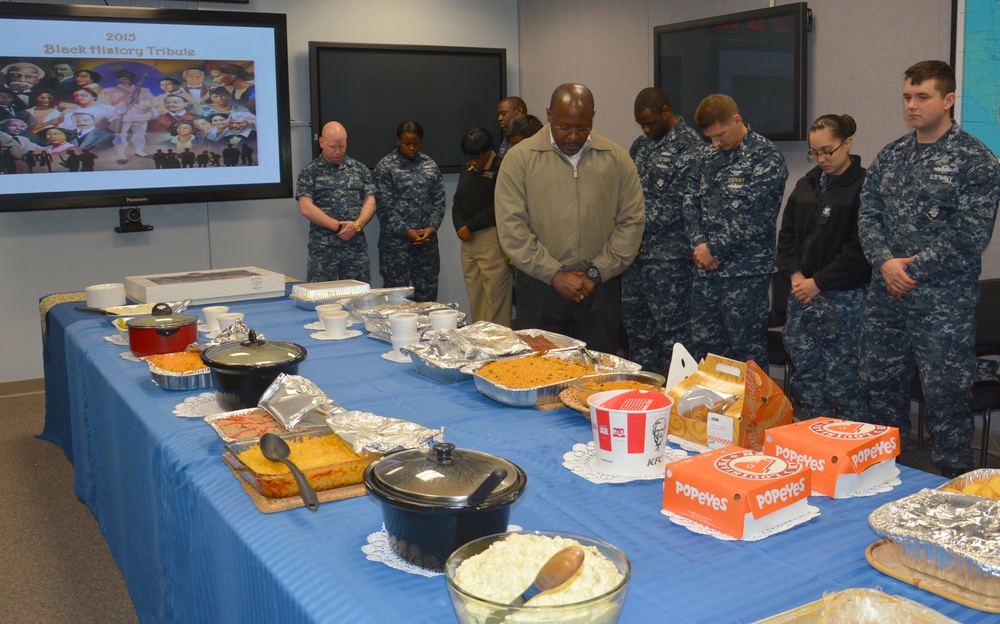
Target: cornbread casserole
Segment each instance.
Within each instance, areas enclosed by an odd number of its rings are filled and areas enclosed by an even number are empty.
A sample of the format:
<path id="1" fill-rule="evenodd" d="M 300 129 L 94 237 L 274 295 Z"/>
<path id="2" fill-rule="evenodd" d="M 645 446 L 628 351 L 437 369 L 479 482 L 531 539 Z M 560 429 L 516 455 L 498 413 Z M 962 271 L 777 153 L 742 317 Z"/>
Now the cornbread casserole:
<path id="1" fill-rule="evenodd" d="M 331 433 L 327 435 L 287 440 L 291 453 L 288 459 L 297 465 L 303 471 L 313 468 L 342 463 L 353 460 L 360 457 L 337 436 Z M 265 458 L 258 443 L 238 455 L 239 459 L 250 468 L 259 474 L 276 474 L 289 471 L 285 463 L 273 461 Z"/>

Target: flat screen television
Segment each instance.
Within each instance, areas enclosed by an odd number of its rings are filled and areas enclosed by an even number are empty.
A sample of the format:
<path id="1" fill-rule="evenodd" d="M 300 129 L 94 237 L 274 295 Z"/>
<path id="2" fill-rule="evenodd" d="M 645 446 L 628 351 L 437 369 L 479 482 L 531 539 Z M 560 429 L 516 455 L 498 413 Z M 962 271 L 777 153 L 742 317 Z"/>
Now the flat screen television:
<path id="1" fill-rule="evenodd" d="M 692 124 L 697 106 L 704 97 L 717 93 L 729 94 L 737 101 L 743 119 L 757 132 L 772 140 L 805 140 L 807 136 L 806 97 L 807 78 L 807 34 L 811 29 L 811 14 L 805 2 L 654 27 L 655 52 L 654 61 L 655 85 L 666 93 L 675 112 L 682 115 Z"/>
<path id="2" fill-rule="evenodd" d="M 292 196 L 285 16 L 277 14 L 4 3 L 0 15 L 0 132 L 0 211 L 16 211 L 225 201 Z"/>
<path id="3" fill-rule="evenodd" d="M 309 42 L 313 132 L 317 136 L 325 122 L 340 121 L 348 132 L 347 154 L 371 168 L 396 147 L 396 130 L 402 121 L 413 120 L 419 122 L 425 131 L 421 151 L 434 159 L 443 172 L 458 172 L 467 162 L 460 148 L 461 138 L 471 128 L 482 127 L 492 132 L 498 147 L 500 138 L 496 118 L 497 105 L 506 95 L 506 49 L 430 46 L 379 45 Z M 314 156 L 319 154 L 319 147 L 314 145 Z"/>

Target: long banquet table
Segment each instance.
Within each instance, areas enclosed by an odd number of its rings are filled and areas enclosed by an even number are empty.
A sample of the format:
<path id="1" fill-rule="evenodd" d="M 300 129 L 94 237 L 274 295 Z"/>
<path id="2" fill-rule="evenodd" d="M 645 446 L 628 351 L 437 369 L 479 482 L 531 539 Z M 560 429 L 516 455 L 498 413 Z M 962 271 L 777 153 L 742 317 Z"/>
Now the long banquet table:
<path id="1" fill-rule="evenodd" d="M 408 574 L 367 559 L 361 548 L 381 526 L 381 510 L 370 496 L 322 504 L 317 514 L 302 508 L 266 515 L 259 512 L 221 458 L 225 444 L 201 418 L 181 418 L 172 413 L 177 404 L 204 391 L 170 392 L 153 384 L 146 366 L 119 357 L 126 349 L 103 340 L 113 332 L 107 318 L 75 311 L 71 303 L 54 306 L 47 315 L 47 422 L 42 437 L 60 445 L 75 464 L 75 491 L 97 518 L 143 622 L 283 622 L 455 622 L 444 578 Z M 511 521 L 527 529 L 552 529 L 602 537 L 624 550 L 634 571 L 620 622 L 750 622 L 821 598 L 824 593 L 852 587 L 875 587 L 922 602 L 961 622 L 992 622 L 996 616 L 963 607 L 873 570 L 864 557 L 865 548 L 877 539 L 866 525 L 869 512 L 884 503 L 942 482 L 941 477 L 902 467 L 902 483 L 889 493 L 844 500 L 810 497 L 822 514 L 806 524 L 758 542 L 723 541 L 676 526 L 660 513 L 661 481 L 595 485 L 562 467 L 562 455 L 591 437 L 589 422 L 574 410 L 543 411 L 503 406 L 477 392 L 472 381 L 447 386 L 417 374 L 412 367 L 379 358 L 390 346 L 367 336 L 341 341 L 316 341 L 303 326 L 317 318 L 286 298 L 229 303 L 233 310 L 245 312 L 247 323 L 272 338 L 304 344 L 310 353 L 299 369 L 342 407 L 412 420 L 430 427 L 445 427 L 446 441 L 509 459 L 527 471 L 529 485 L 512 510 Z"/>

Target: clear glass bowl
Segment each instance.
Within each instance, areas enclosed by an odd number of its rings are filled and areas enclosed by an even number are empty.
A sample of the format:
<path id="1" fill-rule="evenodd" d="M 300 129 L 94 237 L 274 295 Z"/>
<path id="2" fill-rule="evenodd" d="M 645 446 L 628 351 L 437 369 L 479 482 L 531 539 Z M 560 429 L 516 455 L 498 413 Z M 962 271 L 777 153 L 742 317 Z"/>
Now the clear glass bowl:
<path id="1" fill-rule="evenodd" d="M 659 390 L 663 388 L 666 380 L 662 375 L 645 371 L 618 371 L 614 372 L 603 372 L 587 374 L 576 379 L 571 386 L 576 392 L 580 400 L 584 405 L 589 407 L 588 399 L 592 395 L 602 391 L 628 389 Z"/>
<path id="2" fill-rule="evenodd" d="M 448 558 L 444 570 L 450 597 L 460 624 L 500 624 L 531 623 L 576 624 L 614 624 L 618 621 L 625 597 L 631 573 L 631 565 L 625 554 L 609 543 L 600 539 L 572 533 L 555 531 L 522 531 L 521 534 L 569 538 L 575 540 L 585 547 L 593 547 L 614 564 L 622 578 L 618 584 L 605 593 L 584 601 L 561 605 L 527 606 L 513 606 L 478 596 L 456 584 L 455 575 L 460 565 L 468 559 L 483 552 L 496 542 L 504 540 L 514 533 L 509 532 L 484 537 L 468 543 L 458 549 Z"/>

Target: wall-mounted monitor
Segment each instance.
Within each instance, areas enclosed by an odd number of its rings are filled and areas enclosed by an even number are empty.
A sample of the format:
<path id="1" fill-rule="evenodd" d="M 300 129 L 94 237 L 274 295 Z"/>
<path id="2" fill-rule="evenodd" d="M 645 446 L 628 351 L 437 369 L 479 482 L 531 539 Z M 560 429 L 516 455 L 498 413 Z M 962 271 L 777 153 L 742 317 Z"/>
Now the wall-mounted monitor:
<path id="1" fill-rule="evenodd" d="M 666 93 L 675 112 L 682 115 L 693 125 L 696 108 L 704 97 L 716 93 L 731 95 L 739 106 L 742 118 L 757 132 L 772 140 L 804 140 L 807 136 L 806 88 L 807 82 L 807 34 L 811 29 L 811 12 L 803 2 L 656 27 L 654 31 L 655 53 L 654 61 L 655 85 Z"/>
<path id="2" fill-rule="evenodd" d="M 309 42 L 313 132 L 317 135 L 326 122 L 339 121 L 348 131 L 348 154 L 373 169 L 380 159 L 396 148 L 396 130 L 401 122 L 411 120 L 419 122 L 425 131 L 421 151 L 435 160 L 443 172 L 458 172 L 467 163 L 459 145 L 465 133 L 476 126 L 492 131 L 498 145 L 500 140 L 496 117 L 497 103 L 506 96 L 506 51 L 501 49 L 430 46 L 375 45 Z"/>
<path id="3" fill-rule="evenodd" d="M 274 14 L 5 3 L 0 15 L 0 143 L 0 211 L 15 211 L 225 201 L 292 196 L 285 16 Z"/>

